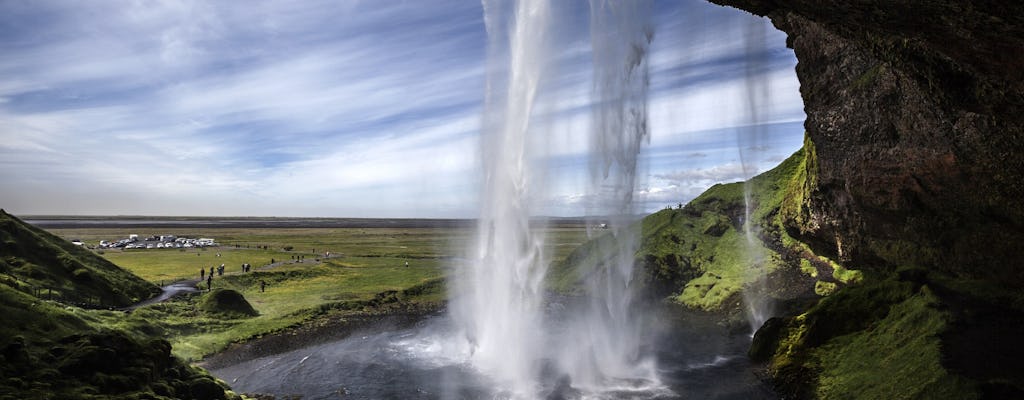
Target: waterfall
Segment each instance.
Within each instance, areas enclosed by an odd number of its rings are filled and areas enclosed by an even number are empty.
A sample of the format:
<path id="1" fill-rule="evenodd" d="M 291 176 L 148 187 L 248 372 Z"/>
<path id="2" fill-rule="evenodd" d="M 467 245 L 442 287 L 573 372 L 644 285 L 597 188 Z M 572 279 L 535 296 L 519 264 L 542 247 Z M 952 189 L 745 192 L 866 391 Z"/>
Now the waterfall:
<path id="1" fill-rule="evenodd" d="M 559 360 L 574 386 L 588 391 L 598 391 L 627 382 L 646 385 L 656 381 L 653 360 L 641 355 L 642 323 L 638 312 L 633 305 L 633 265 L 639 237 L 636 214 L 640 211 L 633 198 L 637 183 L 638 158 L 642 144 L 648 140 L 647 91 L 649 84 L 647 56 L 653 33 L 649 21 L 651 3 L 592 0 L 590 26 L 593 55 L 593 103 L 590 152 L 590 186 L 588 215 L 599 216 L 606 221 L 608 229 L 597 230 L 592 234 L 607 234 L 613 236 L 614 249 L 601 249 L 611 256 L 586 273 L 584 284 L 589 301 L 585 310 L 575 315 L 571 325 L 571 338 L 564 343 Z M 591 221 L 590 227 L 598 225 L 596 221 Z"/>
<path id="2" fill-rule="evenodd" d="M 767 293 L 767 268 L 764 251 L 760 243 L 759 230 L 754 212 L 756 208 L 753 199 L 753 189 L 752 177 L 759 173 L 758 166 L 761 162 L 760 147 L 765 141 L 765 129 L 762 123 L 770 105 L 770 88 L 768 80 L 760 75 L 768 64 L 766 58 L 766 23 L 763 19 L 750 22 L 745 25 L 746 45 L 745 92 L 742 101 L 744 105 L 744 124 L 747 128 L 737 129 L 737 143 L 745 181 L 743 186 L 744 204 L 743 231 L 746 247 L 743 249 L 747 263 L 746 278 L 748 284 L 743 291 L 743 296 L 747 321 L 751 329 L 751 335 L 771 316 L 773 304 Z"/>
<path id="3" fill-rule="evenodd" d="M 450 310 L 470 365 L 492 380 L 504 397 L 533 398 L 543 391 L 540 371 L 558 368 L 559 385 L 566 383 L 585 394 L 624 390 L 648 389 L 658 385 L 653 360 L 641 354 L 641 324 L 632 301 L 633 258 L 639 237 L 633 226 L 638 209 L 634 203 L 640 147 L 648 137 L 647 102 L 648 73 L 647 55 L 654 32 L 649 24 L 650 2 L 591 1 L 591 36 L 594 68 L 591 147 L 592 203 L 588 213 L 607 217 L 615 243 L 614 256 L 587 274 L 584 285 L 588 302 L 581 310 L 569 310 L 570 321 L 557 330 L 543 323 L 544 278 L 548 261 L 543 252 L 543 238 L 531 226 L 530 199 L 542 197 L 538 180 L 542 174 L 535 160 L 544 156 L 531 144 L 533 109 L 550 69 L 548 44 L 552 22 L 550 5 L 545 0 L 521 0 L 512 4 L 498 0 L 483 0 L 489 42 L 486 99 L 481 145 L 484 176 L 475 248 L 466 268 L 455 275 Z"/>
<path id="4" fill-rule="evenodd" d="M 550 15 L 549 5 L 543 0 L 523 0 L 513 5 L 514 19 L 504 17 L 508 7 L 504 2 L 484 0 L 485 21 L 490 42 L 488 78 L 482 137 L 482 161 L 485 174 L 474 254 L 464 274 L 455 278 L 455 296 L 452 300 L 452 314 L 468 345 L 472 364 L 515 397 L 530 397 L 536 389 L 536 364 L 540 354 L 543 293 L 542 283 L 546 270 L 541 238 L 531 231 L 529 199 L 535 187 L 531 185 L 532 167 L 528 136 L 534 102 L 549 59 L 545 47 Z M 502 68 L 498 61 L 508 58 L 507 69 Z M 502 76 L 501 71 L 507 71 L 507 77 Z"/>

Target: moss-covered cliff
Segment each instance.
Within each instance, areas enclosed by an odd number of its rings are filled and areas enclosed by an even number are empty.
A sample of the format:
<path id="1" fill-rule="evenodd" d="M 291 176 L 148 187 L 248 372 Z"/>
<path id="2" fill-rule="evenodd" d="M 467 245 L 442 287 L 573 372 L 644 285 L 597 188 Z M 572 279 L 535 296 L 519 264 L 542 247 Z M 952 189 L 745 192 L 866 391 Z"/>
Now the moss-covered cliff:
<path id="1" fill-rule="evenodd" d="M 1024 235 L 1024 115 L 1024 3 L 996 1 L 803 1 L 711 0 L 770 17 L 774 24 L 789 35 L 788 42 L 798 57 L 797 73 L 807 116 L 805 129 L 817 149 L 817 180 L 810 183 L 800 210 L 802 218 L 789 221 L 788 228 L 796 235 L 842 261 L 890 271 L 897 266 L 915 266 L 946 272 L 959 277 L 999 280 L 1017 286 L 1024 284 L 1024 270 L 1018 248 Z"/>
<path id="2" fill-rule="evenodd" d="M 805 149 L 779 167 L 752 180 L 758 236 L 768 277 L 764 291 L 783 306 L 756 334 L 750 356 L 763 363 L 785 397 L 892 399 L 929 398 L 1024 398 L 1023 350 L 1017 343 L 1024 328 L 1024 200 L 1024 3 L 989 1 L 832 1 L 710 0 L 768 17 L 786 34 L 799 62 L 797 72 L 807 115 Z M 738 239 L 742 202 L 740 185 L 719 185 L 679 210 L 662 210 L 642 222 L 641 247 L 636 256 L 638 278 L 655 297 L 667 296 L 688 307 L 736 312 L 739 288 L 757 289 L 736 254 L 745 251 Z M 554 272 L 563 279 L 575 264 L 585 266 L 602 260 L 600 251 L 583 251 Z M 599 239 L 588 246 L 601 248 Z"/>
<path id="3" fill-rule="evenodd" d="M 797 73 L 807 116 L 805 126 L 814 156 L 780 210 L 780 221 L 789 237 L 844 267 L 864 271 L 865 281 L 838 291 L 797 315 L 770 321 L 756 337 L 751 356 L 765 360 L 782 391 L 802 397 L 843 398 L 1024 398 L 1024 376 L 1017 367 L 1024 354 L 1015 344 L 1024 328 L 1024 268 L 1020 248 L 1024 235 L 1024 75 L 1024 3 L 993 1 L 829 1 L 711 0 L 769 17 L 785 33 L 798 59 Z"/>

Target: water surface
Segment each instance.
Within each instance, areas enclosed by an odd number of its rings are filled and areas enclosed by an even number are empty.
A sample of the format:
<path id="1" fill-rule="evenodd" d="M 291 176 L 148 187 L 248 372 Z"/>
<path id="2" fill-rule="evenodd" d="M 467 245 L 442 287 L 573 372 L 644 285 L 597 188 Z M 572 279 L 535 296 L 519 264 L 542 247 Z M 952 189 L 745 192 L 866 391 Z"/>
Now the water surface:
<path id="1" fill-rule="evenodd" d="M 445 399 L 535 398 L 564 399 L 775 399 L 779 398 L 755 374 L 756 369 L 745 356 L 751 338 L 744 334 L 731 335 L 704 316 L 677 316 L 661 317 L 654 324 L 655 335 L 649 338 L 645 346 L 657 360 L 657 370 L 660 382 L 622 382 L 620 386 L 611 383 L 601 392 L 580 391 L 564 378 L 550 372 L 554 370 L 545 360 L 538 360 L 538 381 L 542 387 L 525 390 L 532 395 L 522 396 L 523 388 L 509 390 L 474 368 L 466 359 L 467 346 L 464 340 L 453 336 L 456 331 L 446 316 L 429 317 L 410 328 L 392 329 L 387 326 L 374 326 L 336 341 L 243 362 L 210 371 L 215 375 L 229 383 L 236 392 L 271 394 L 279 397 L 300 396 L 304 399 Z M 549 316 L 547 322 L 555 325 L 562 318 Z"/>

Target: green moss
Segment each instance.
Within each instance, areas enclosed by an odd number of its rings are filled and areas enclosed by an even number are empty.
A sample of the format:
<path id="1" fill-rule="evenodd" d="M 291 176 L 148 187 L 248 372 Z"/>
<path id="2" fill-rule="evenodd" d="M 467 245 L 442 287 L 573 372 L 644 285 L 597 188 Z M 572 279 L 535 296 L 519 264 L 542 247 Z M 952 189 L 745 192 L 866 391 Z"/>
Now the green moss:
<path id="1" fill-rule="evenodd" d="M 817 186 L 818 164 L 816 147 L 810 137 L 805 133 L 802 151 L 802 156 L 794 167 L 794 171 L 790 177 L 785 183 L 785 188 L 783 198 L 781 202 L 777 224 L 782 225 L 794 226 L 801 230 L 805 229 L 809 222 L 809 214 L 807 210 L 811 190 Z M 785 235 L 784 239 L 792 239 Z M 787 247 L 791 243 L 785 243 Z"/>
<path id="2" fill-rule="evenodd" d="M 665 209 L 648 216 L 639 223 L 640 244 L 634 256 L 637 273 L 637 281 L 643 285 L 643 291 L 657 297 L 665 296 L 688 307 L 705 310 L 722 310 L 728 300 L 759 278 L 783 266 L 783 257 L 764 241 L 784 241 L 788 238 L 778 217 L 783 202 L 788 200 L 788 192 L 793 180 L 806 170 L 804 151 L 798 151 L 778 166 L 743 183 L 716 184 L 680 209 Z M 579 278 L 614 258 L 619 245 L 611 234 L 603 234 L 580 246 L 561 263 L 556 264 L 549 274 L 549 281 L 555 290 L 565 293 L 580 293 Z M 752 203 L 751 220 L 759 237 L 752 248 L 742 231 L 745 213 L 744 189 L 749 189 Z"/>
<path id="3" fill-rule="evenodd" d="M 0 379 L 0 398 L 167 398 L 185 388 L 175 383 L 178 378 L 209 379 L 207 373 L 184 364 L 181 360 L 171 356 L 171 346 L 145 321 L 119 312 L 84 310 L 38 299 L 5 285 L 0 285 L 0 314 L 4 315 L 4 324 L 0 324 L 0 377 L 17 377 L 10 379 Z M 219 390 L 210 387 L 204 398 L 217 399 L 233 398 L 226 395 L 224 386 L 218 385 Z"/>
<path id="4" fill-rule="evenodd" d="M 697 264 L 703 272 L 700 276 L 687 282 L 681 294 L 676 297 L 677 301 L 691 308 L 706 310 L 715 310 L 720 309 L 728 298 L 739 293 L 745 285 L 749 284 L 760 275 L 751 272 L 750 268 L 770 268 L 766 265 L 773 263 L 762 263 L 758 265 L 751 265 L 752 259 L 746 251 L 747 242 L 745 236 L 734 229 L 730 229 L 712 243 L 707 244 L 706 254 L 702 251 Z"/>
<path id="5" fill-rule="evenodd" d="M 943 250 L 904 240 L 894 239 L 882 239 L 872 238 L 867 240 L 866 247 L 868 251 L 885 260 L 892 265 L 915 266 L 937 265 L 943 258 Z"/>
<path id="6" fill-rule="evenodd" d="M 816 281 L 814 289 L 815 293 L 820 296 L 826 296 L 831 294 L 835 292 L 838 287 L 836 283 L 832 282 Z"/>
<path id="7" fill-rule="evenodd" d="M 845 284 L 860 283 L 864 278 L 863 272 L 856 270 L 849 270 L 845 268 L 837 263 L 831 262 L 833 269 L 833 278 Z"/>
<path id="8" fill-rule="evenodd" d="M 841 398 L 890 399 L 941 398 L 971 399 L 978 397 L 972 384 L 951 374 L 943 368 L 939 336 L 946 328 L 949 318 L 948 313 L 939 308 L 938 299 L 924 286 L 920 291 L 906 300 L 893 306 L 889 314 L 872 328 L 836 338 L 813 351 L 813 356 L 821 370 L 817 387 L 817 395 L 822 399 Z"/>
<path id="9" fill-rule="evenodd" d="M 813 266 L 809 260 L 805 259 L 800 259 L 800 270 L 805 274 L 813 278 L 818 278 L 818 270 Z"/>

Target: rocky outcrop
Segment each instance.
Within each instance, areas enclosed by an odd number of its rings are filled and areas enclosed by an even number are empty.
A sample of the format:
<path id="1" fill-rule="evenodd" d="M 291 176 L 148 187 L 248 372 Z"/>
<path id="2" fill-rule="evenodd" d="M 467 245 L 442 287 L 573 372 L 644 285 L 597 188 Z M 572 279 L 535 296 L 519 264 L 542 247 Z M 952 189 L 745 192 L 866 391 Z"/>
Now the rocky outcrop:
<path id="1" fill-rule="evenodd" d="M 1018 249 L 1024 237 L 1024 67 L 1024 3 L 996 1 L 809 1 L 711 0 L 768 17 L 787 34 L 798 59 L 797 73 L 805 106 L 807 134 L 816 147 L 817 163 L 799 211 L 785 223 L 792 234 L 810 243 L 816 251 L 862 268 L 891 270 L 899 266 L 915 266 L 938 270 L 963 278 L 980 278 L 1018 286 L 1024 284 L 1024 272 Z"/>
<path id="2" fill-rule="evenodd" d="M 766 324 L 755 338 L 751 359 L 763 360 L 781 392 L 796 398 L 1019 398 L 1024 395 L 1024 375 L 1017 366 L 1024 353 L 1015 344 L 1024 325 L 1024 266 L 1019 248 L 1024 241 L 1024 96 L 1024 2 L 917 0 L 895 2 L 878 0 L 836 1 L 710 0 L 765 16 L 788 35 L 787 44 L 794 49 L 806 114 L 805 171 L 787 192 L 779 216 L 786 233 L 816 253 L 866 273 L 865 282 L 835 291 L 809 308 Z"/>

